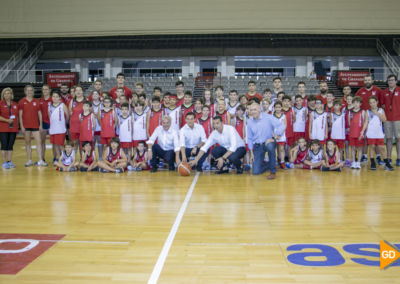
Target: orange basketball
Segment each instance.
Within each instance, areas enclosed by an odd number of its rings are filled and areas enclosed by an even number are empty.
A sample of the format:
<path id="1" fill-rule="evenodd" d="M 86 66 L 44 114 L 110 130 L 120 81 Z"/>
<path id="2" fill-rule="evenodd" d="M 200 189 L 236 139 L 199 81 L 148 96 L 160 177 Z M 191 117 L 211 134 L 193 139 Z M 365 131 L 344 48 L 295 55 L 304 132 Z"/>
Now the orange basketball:
<path id="1" fill-rule="evenodd" d="M 183 162 L 181 162 L 178 167 L 178 173 L 182 176 L 189 176 L 191 172 L 191 167 L 187 164 L 189 163 Z"/>

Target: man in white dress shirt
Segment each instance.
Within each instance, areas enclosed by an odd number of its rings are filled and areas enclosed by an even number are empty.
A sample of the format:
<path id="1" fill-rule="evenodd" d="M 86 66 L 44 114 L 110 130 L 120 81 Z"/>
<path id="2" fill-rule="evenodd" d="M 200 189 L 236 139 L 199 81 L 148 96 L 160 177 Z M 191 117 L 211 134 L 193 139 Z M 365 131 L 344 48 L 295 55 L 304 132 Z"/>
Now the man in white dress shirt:
<path id="1" fill-rule="evenodd" d="M 147 142 L 148 146 L 148 159 L 150 160 L 151 168 L 152 173 L 157 171 L 157 159 L 161 158 L 165 160 L 168 164 L 170 172 L 175 170 L 175 158 L 178 165 L 180 163 L 179 152 L 180 148 L 179 145 L 179 141 L 178 132 L 171 128 L 171 118 L 168 116 L 164 116 L 162 119 L 162 125 L 157 127 Z M 157 141 L 157 144 L 154 142 Z"/>
<path id="2" fill-rule="evenodd" d="M 217 163 L 217 168 L 220 170 L 215 173 L 218 174 L 229 173 L 229 165 L 230 163 L 234 164 L 237 170 L 237 174 L 242 174 L 243 172 L 241 159 L 245 156 L 246 153 L 245 144 L 234 127 L 229 125 L 224 125 L 221 117 L 216 115 L 213 119 L 213 126 L 215 130 L 211 133 L 204 146 L 202 146 L 199 153 L 193 161 L 189 162 L 189 166 L 193 166 L 197 164 L 202 156 L 207 152 L 209 148 L 215 144 L 220 144 L 212 148 L 212 156 L 216 159 Z"/>
<path id="3" fill-rule="evenodd" d="M 185 115 L 185 119 L 186 123 L 180 130 L 179 136 L 180 140 L 180 144 L 181 158 L 182 162 L 187 162 L 189 157 L 195 157 L 199 153 L 200 149 L 205 143 L 207 139 L 203 126 L 199 124 L 195 123 L 195 114 L 192 112 L 190 112 Z M 196 170 L 201 172 L 203 163 L 208 155 L 207 151 L 207 155 L 203 155 L 197 163 Z"/>

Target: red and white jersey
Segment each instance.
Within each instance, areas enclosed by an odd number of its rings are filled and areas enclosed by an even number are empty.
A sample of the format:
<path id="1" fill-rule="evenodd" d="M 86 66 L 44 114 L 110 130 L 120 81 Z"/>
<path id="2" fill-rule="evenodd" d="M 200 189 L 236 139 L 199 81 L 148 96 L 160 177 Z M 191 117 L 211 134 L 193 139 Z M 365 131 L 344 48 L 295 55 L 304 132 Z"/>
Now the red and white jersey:
<path id="1" fill-rule="evenodd" d="M 331 115 L 331 124 L 332 122 L 331 131 L 331 135 L 330 137 L 335 140 L 345 140 L 346 120 L 346 116 L 345 112 L 341 112 L 340 115 L 335 114 L 337 113 L 332 112 Z"/>
<path id="2" fill-rule="evenodd" d="M 92 150 L 91 154 L 87 156 L 86 157 L 84 161 L 84 165 L 85 164 L 89 166 L 93 163 L 95 158 L 95 154 L 93 150 Z"/>
<path id="3" fill-rule="evenodd" d="M 188 107 L 187 107 L 183 104 L 180 106 L 181 110 L 181 115 L 182 119 L 181 128 L 186 124 L 185 117 L 186 114 L 190 112 L 193 112 L 194 110 L 194 104 L 192 104 Z"/>
<path id="4" fill-rule="evenodd" d="M 317 163 L 322 161 L 323 159 L 323 151 L 322 149 L 318 149 L 320 150 L 316 153 L 315 153 L 311 150 L 308 151 L 308 160 L 312 163 Z"/>
<path id="5" fill-rule="evenodd" d="M 132 142 L 133 138 L 133 127 L 132 116 L 129 116 L 125 118 L 122 116 L 120 116 L 118 120 L 119 126 L 119 132 L 120 130 L 119 136 L 120 142 L 128 143 Z"/>
<path id="6" fill-rule="evenodd" d="M 286 118 L 285 114 L 283 113 L 282 112 L 280 117 L 278 117 L 274 112 L 273 116 L 280 120 L 282 124 L 285 124 Z M 284 133 L 284 134 L 280 136 L 280 138 L 275 141 L 277 142 L 286 142 L 286 133 Z M 275 128 L 274 131 L 275 135 L 276 134 L 275 132 Z"/>
<path id="7" fill-rule="evenodd" d="M 79 133 L 80 127 L 80 115 L 83 111 L 83 105 L 84 99 L 83 99 L 79 102 L 74 99 L 70 102 L 71 109 L 70 124 L 70 132 L 75 133 Z"/>
<path id="8" fill-rule="evenodd" d="M 227 105 L 227 110 L 231 116 L 231 117 L 235 116 L 237 107 L 241 104 L 238 102 L 232 106 L 229 101 L 226 105 Z"/>
<path id="9" fill-rule="evenodd" d="M 320 141 L 324 141 L 325 139 L 325 135 L 327 127 L 327 123 L 328 115 L 326 112 L 319 113 L 315 110 L 312 114 L 312 121 L 310 121 L 312 129 L 310 138 L 313 140 L 316 139 Z"/>
<path id="10" fill-rule="evenodd" d="M 80 122 L 81 120 L 80 127 L 80 133 L 79 140 L 82 141 L 93 141 L 94 135 L 94 125 L 95 121 L 94 114 L 92 113 L 87 114 L 89 115 L 84 115 L 83 112 L 80 116 Z"/>
<path id="11" fill-rule="evenodd" d="M 293 110 L 294 114 L 296 118 L 294 124 L 293 123 L 293 128 L 294 132 L 304 132 L 307 130 L 305 129 L 306 125 L 307 109 L 306 107 L 303 107 L 299 109 L 295 106 L 294 105 Z"/>
<path id="12" fill-rule="evenodd" d="M 216 111 L 215 114 L 215 116 L 220 116 L 222 118 L 223 124 L 228 124 L 228 112 L 225 110 L 221 115 L 220 113 Z"/>
<path id="13" fill-rule="evenodd" d="M 328 159 L 328 163 L 329 165 L 333 165 L 337 163 L 338 161 L 337 153 L 336 151 L 336 147 L 332 155 L 330 155 L 328 150 L 326 151 L 326 155 Z"/>
<path id="14" fill-rule="evenodd" d="M 370 139 L 383 139 L 384 137 L 384 133 L 382 127 L 382 122 L 378 115 L 374 114 L 371 110 L 368 110 L 368 126 L 366 132 L 366 137 Z M 382 114 L 383 110 L 379 107 L 378 112 L 378 113 Z"/>
<path id="15" fill-rule="evenodd" d="M 287 110 L 282 110 L 286 117 L 286 127 L 285 131 L 286 137 L 293 137 L 294 135 L 294 113 L 291 107 Z"/>
<path id="16" fill-rule="evenodd" d="M 93 103 L 92 104 L 93 110 L 95 115 L 96 121 L 96 125 L 95 132 L 100 132 L 101 130 L 101 125 L 99 120 L 98 122 L 97 116 L 98 112 L 102 110 L 103 109 L 103 105 L 101 102 L 97 105 Z"/>
<path id="17" fill-rule="evenodd" d="M 75 152 L 73 151 L 71 151 L 70 155 L 67 155 L 66 151 L 64 150 L 63 150 L 61 155 L 62 157 L 61 156 L 61 161 L 64 166 L 69 166 L 73 163 L 75 155 Z"/>
<path id="18" fill-rule="evenodd" d="M 136 162 L 138 163 L 142 162 L 146 162 L 146 151 L 144 151 L 141 155 L 137 149 L 136 150 Z"/>
<path id="19" fill-rule="evenodd" d="M 171 125 L 172 129 L 176 130 L 178 133 L 180 129 L 180 124 L 179 120 L 180 116 L 181 108 L 182 107 L 178 106 L 176 108 L 172 110 L 168 108 L 165 109 L 165 114 L 171 117 Z"/>
<path id="20" fill-rule="evenodd" d="M 149 122 L 148 120 L 149 126 L 148 124 L 149 132 L 150 136 L 151 136 L 157 127 L 161 125 L 162 119 L 162 117 L 164 113 L 165 112 L 161 109 L 157 111 L 155 111 L 152 109 L 151 108 L 149 115 Z"/>
<path id="21" fill-rule="evenodd" d="M 296 159 L 294 162 L 294 164 L 301 164 L 306 160 L 309 150 L 310 149 L 306 147 L 304 151 L 301 150 L 300 146 L 297 146 L 298 149 Z"/>
<path id="22" fill-rule="evenodd" d="M 234 125 L 232 126 L 234 126 L 236 130 L 239 134 L 242 139 L 244 139 L 244 132 L 245 122 L 245 118 L 241 119 L 239 117 L 235 117 L 234 121 Z"/>
<path id="23" fill-rule="evenodd" d="M 66 125 L 65 115 L 63 106 L 65 104 L 61 103 L 57 106 L 53 106 L 55 105 L 50 104 L 48 109 L 50 121 L 50 125 L 49 134 L 52 135 L 59 134 L 63 134 L 67 132 Z"/>
<path id="24" fill-rule="evenodd" d="M 197 121 L 198 124 L 202 125 L 205 131 L 207 139 L 209 137 L 213 129 L 212 125 L 212 121 L 210 117 L 209 117 L 205 120 L 204 120 L 201 118 L 200 117 Z"/>
<path id="25" fill-rule="evenodd" d="M 360 109 L 360 110 L 356 112 L 352 110 L 349 114 L 350 120 L 350 138 L 359 138 L 362 129 L 364 125 L 364 111 Z"/>
<path id="26" fill-rule="evenodd" d="M 198 119 L 202 117 L 202 112 L 200 112 L 194 111 L 195 117 L 196 122 Z"/>
<path id="27" fill-rule="evenodd" d="M 114 110 L 112 109 L 108 110 L 110 111 L 101 110 L 101 128 L 101 137 L 106 138 L 110 138 L 115 137 L 115 127 Z"/>
<path id="28" fill-rule="evenodd" d="M 107 150 L 107 161 L 111 163 L 116 160 L 121 159 L 122 155 L 121 157 L 121 150 L 122 149 L 118 148 L 116 153 L 114 155 L 111 149 L 111 147 L 108 147 Z"/>
<path id="29" fill-rule="evenodd" d="M 138 141 L 143 141 L 147 140 L 146 121 L 146 114 L 144 113 L 141 114 L 133 113 L 133 140 Z"/>

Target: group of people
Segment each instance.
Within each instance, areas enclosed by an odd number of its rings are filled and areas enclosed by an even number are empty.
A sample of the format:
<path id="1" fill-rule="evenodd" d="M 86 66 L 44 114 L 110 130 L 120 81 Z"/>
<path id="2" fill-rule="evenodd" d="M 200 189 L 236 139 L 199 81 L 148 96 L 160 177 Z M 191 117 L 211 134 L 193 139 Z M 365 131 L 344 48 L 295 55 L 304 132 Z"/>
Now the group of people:
<path id="1" fill-rule="evenodd" d="M 367 161 L 367 151 L 369 147 L 370 169 L 376 171 L 378 163 L 384 165 L 386 170 L 393 170 L 391 158 L 393 139 L 395 137 L 397 154 L 396 166 L 400 166 L 400 89 L 397 85 L 397 76 L 391 75 L 387 78 L 388 88 L 383 91 L 374 85 L 371 75 L 364 78 L 364 86 L 353 95 L 350 86 L 343 87 L 343 99 L 336 99 L 325 82 L 320 82 L 320 94 L 306 96 L 306 83 L 299 81 L 297 94 L 291 97 L 283 91 L 281 77 L 273 78 L 273 88 L 264 90 L 262 94 L 258 94 L 255 81 L 248 81 L 248 93 L 239 96 L 237 90 L 230 90 L 226 97 L 222 85 L 212 89 L 205 89 L 202 98 L 193 98 L 191 91 L 185 91 L 183 81 L 175 82 L 176 93 L 163 92 L 160 87 L 154 87 L 152 97 L 145 95 L 143 83 L 136 83 L 133 91 L 125 85 L 125 76 L 120 72 L 117 76 L 117 85 L 108 92 L 103 90 L 101 79 L 95 82 L 93 91 L 86 97 L 81 86 L 68 87 L 65 83 L 57 90 L 51 90 L 48 85 L 43 85 L 40 99 L 34 98 L 34 88 L 29 85 L 25 86 L 25 97 L 17 103 L 13 101 L 13 90 L 7 87 L 1 91 L 0 112 L 0 139 L 4 169 L 15 168 L 12 158 L 13 143 L 19 130 L 24 134 L 27 156 L 26 168 L 35 164 L 32 160 L 31 137 L 36 141 L 38 159 L 37 166 L 45 166 L 46 137 L 50 133 L 50 141 L 53 145 L 53 164 L 59 171 L 87 171 L 116 172 L 149 170 L 154 173 L 160 168 L 166 167 L 172 171 L 182 162 L 186 162 L 194 169 L 201 171 L 215 168 L 217 174 L 224 174 L 235 168 L 237 175 L 251 169 L 253 174 L 260 174 L 270 170 L 269 179 L 275 179 L 277 165 L 283 169 L 297 168 L 327 171 L 340 171 L 345 166 L 360 170 L 362 162 Z"/>

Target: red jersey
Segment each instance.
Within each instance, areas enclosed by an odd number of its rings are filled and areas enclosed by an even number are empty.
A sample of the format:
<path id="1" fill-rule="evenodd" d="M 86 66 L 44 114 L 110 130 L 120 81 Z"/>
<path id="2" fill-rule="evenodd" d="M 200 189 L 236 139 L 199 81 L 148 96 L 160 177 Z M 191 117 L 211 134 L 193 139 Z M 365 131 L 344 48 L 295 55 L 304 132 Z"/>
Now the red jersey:
<path id="1" fill-rule="evenodd" d="M 93 102 L 93 96 L 91 93 L 88 97 L 88 100 L 91 102 Z M 103 101 L 102 93 L 103 94 L 102 92 L 99 93 L 100 97 L 99 100 L 102 101 Z"/>
<path id="2" fill-rule="evenodd" d="M 248 100 L 250 100 L 252 98 L 256 98 L 261 102 L 263 98 L 261 94 L 257 93 L 253 95 L 251 95 L 248 93 L 245 94 Z"/>
<path id="3" fill-rule="evenodd" d="M 331 156 L 327 150 L 326 153 L 326 154 L 328 158 L 328 163 L 329 165 L 333 165 L 337 163 L 337 159 L 336 150 L 335 148 L 333 155 Z"/>
<path id="4" fill-rule="evenodd" d="M 100 117 L 101 121 L 101 133 L 100 137 L 105 138 L 110 138 L 115 137 L 115 125 L 116 121 L 114 119 L 114 111 L 115 110 L 111 109 L 107 112 L 103 110 L 102 109 Z"/>
<path id="5" fill-rule="evenodd" d="M 88 166 L 90 166 L 94 161 L 95 155 L 93 149 L 91 153 L 91 154 L 85 158 L 84 163 L 85 164 Z"/>
<path id="6" fill-rule="evenodd" d="M 195 119 L 197 122 L 198 119 L 202 117 L 202 112 L 198 112 L 194 111 L 195 115 Z"/>
<path id="7" fill-rule="evenodd" d="M 209 106 L 208 104 L 210 112 L 209 113 L 209 117 L 213 117 L 215 113 L 215 105 L 214 104 L 210 104 Z"/>
<path id="8" fill-rule="evenodd" d="M 306 148 L 303 152 L 300 148 L 300 146 L 298 146 L 297 156 L 295 162 L 294 160 L 294 164 L 301 164 L 305 161 L 307 157 L 309 152 L 309 148 L 306 147 Z"/>
<path id="9" fill-rule="evenodd" d="M 310 140 L 309 133 L 309 128 L 310 118 L 310 114 L 316 109 L 312 109 L 308 107 L 308 112 L 306 120 L 305 133 L 305 138 L 308 142 Z"/>
<path id="10" fill-rule="evenodd" d="M 161 125 L 163 113 L 164 113 L 162 109 L 155 111 L 151 109 L 149 112 L 149 135 L 151 136 L 157 127 Z"/>
<path id="11" fill-rule="evenodd" d="M 308 106 L 308 102 L 307 97 L 306 95 L 303 99 L 302 104 L 303 107 L 307 107 Z"/>
<path id="12" fill-rule="evenodd" d="M 72 96 L 70 94 L 66 94 L 65 97 L 63 94 L 59 94 L 61 95 L 61 100 L 66 106 L 70 106 L 69 105 L 72 99 Z"/>
<path id="13" fill-rule="evenodd" d="M 284 113 L 286 118 L 286 127 L 285 132 L 286 138 L 294 137 L 294 132 L 293 128 L 294 120 L 294 114 L 292 108 L 289 108 L 287 111 L 283 110 Z"/>
<path id="14" fill-rule="evenodd" d="M 370 109 L 369 100 L 370 97 L 375 95 L 378 100 L 378 104 L 380 102 L 381 98 L 381 94 L 382 90 L 378 87 L 373 85 L 370 90 L 369 90 L 364 87 L 360 89 L 356 92 L 356 96 L 360 96 L 362 99 L 361 109 L 363 110 L 367 110 Z"/>
<path id="15" fill-rule="evenodd" d="M 234 126 L 236 130 L 242 139 L 244 139 L 244 132 L 243 134 L 244 126 L 244 119 L 241 119 L 237 117 L 235 119 L 235 124 Z"/>
<path id="16" fill-rule="evenodd" d="M 11 128 L 9 127 L 9 123 L 2 121 L 0 121 L 0 132 L 18 132 L 18 113 L 19 115 L 18 107 L 17 103 L 16 103 L 12 101 L 10 105 L 7 104 L 5 100 L 1 100 L 0 103 L 0 116 L 6 119 L 10 119 L 11 116 L 14 116 L 13 127 Z"/>
<path id="17" fill-rule="evenodd" d="M 111 149 L 111 147 L 109 147 L 108 150 L 107 161 L 111 163 L 116 160 L 121 159 L 121 152 L 120 154 L 121 149 L 119 147 L 116 153 L 114 155 Z"/>
<path id="18" fill-rule="evenodd" d="M 228 113 L 226 110 L 221 114 L 217 111 L 215 112 L 215 116 L 220 116 L 222 118 L 223 124 L 228 124 Z"/>
<path id="19" fill-rule="evenodd" d="M 94 127 L 93 129 L 94 118 L 92 113 L 90 113 L 87 115 L 86 116 L 82 113 L 80 116 L 81 123 L 80 124 L 80 133 L 79 140 L 82 141 L 93 141 L 94 135 Z"/>
<path id="20" fill-rule="evenodd" d="M 136 150 L 136 161 L 137 163 L 144 162 L 145 162 L 145 157 L 146 153 L 145 150 L 141 156 L 138 150 Z"/>
<path id="21" fill-rule="evenodd" d="M 71 108 L 70 127 L 70 132 L 73 133 L 79 133 L 80 129 L 80 114 L 82 114 L 83 110 L 83 105 L 84 99 L 81 99 L 83 100 L 79 102 L 74 99 L 70 102 Z"/>
<path id="22" fill-rule="evenodd" d="M 126 86 L 123 86 L 124 90 L 124 95 L 127 97 L 128 101 L 131 97 L 132 95 L 132 90 Z M 117 98 L 116 90 L 118 89 L 118 86 L 114 86 L 109 92 L 111 97 L 114 99 L 112 100 L 116 100 Z"/>
<path id="23" fill-rule="evenodd" d="M 327 103 L 325 106 L 325 112 L 332 113 L 333 113 L 334 108 L 333 110 L 333 103 L 331 107 L 327 106 L 329 105 Z"/>
<path id="24" fill-rule="evenodd" d="M 177 100 L 176 106 L 178 107 L 183 105 L 184 103 L 184 95 L 183 97 L 179 99 L 178 97 Z"/>
<path id="25" fill-rule="evenodd" d="M 381 96 L 381 103 L 384 107 L 386 116 L 388 121 L 400 121 L 400 87 L 396 87 L 394 91 L 390 93 L 389 89 L 386 89 L 382 91 Z"/>
<path id="26" fill-rule="evenodd" d="M 190 112 L 193 112 L 194 110 L 194 104 L 192 104 L 188 107 L 186 107 L 183 103 L 181 106 L 182 121 L 181 124 L 181 128 L 186 124 L 185 117 L 186 114 Z"/>
<path id="27" fill-rule="evenodd" d="M 23 127 L 25 128 L 38 129 L 39 127 L 39 120 L 38 113 L 40 110 L 40 108 L 38 100 L 34 98 L 30 101 L 29 102 L 26 98 L 22 98 L 18 103 L 18 109 L 23 111 L 22 117 Z"/>
<path id="28" fill-rule="evenodd" d="M 42 121 L 48 124 L 50 123 L 50 121 L 48 113 L 48 108 L 51 103 L 52 105 L 52 99 L 50 95 L 49 98 L 47 100 L 42 97 L 39 100 L 40 112 L 41 110 L 42 116 Z"/>
<path id="29" fill-rule="evenodd" d="M 350 119 L 350 138 L 359 138 L 360 134 L 364 124 L 364 111 L 360 109 L 359 111 L 355 112 L 352 109 L 349 113 Z"/>
<path id="30" fill-rule="evenodd" d="M 316 97 L 317 99 L 321 99 L 323 104 L 326 105 L 327 104 L 327 100 L 326 96 L 325 98 L 320 94 L 319 93 Z"/>
<path id="31" fill-rule="evenodd" d="M 205 120 L 204 120 L 201 118 L 199 118 L 197 122 L 201 125 L 202 125 L 205 131 L 205 132 L 207 139 L 210 135 L 213 129 L 212 126 L 211 122 L 212 124 L 212 122 L 210 117 Z"/>

